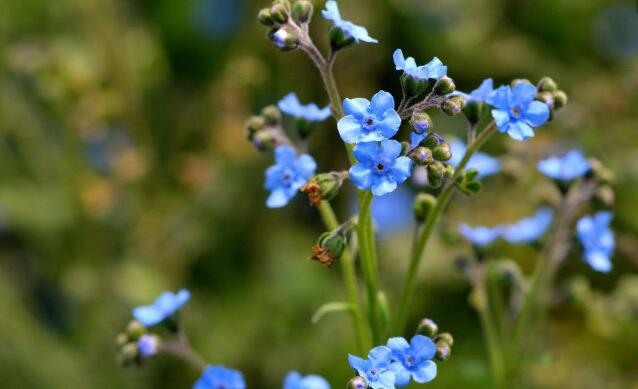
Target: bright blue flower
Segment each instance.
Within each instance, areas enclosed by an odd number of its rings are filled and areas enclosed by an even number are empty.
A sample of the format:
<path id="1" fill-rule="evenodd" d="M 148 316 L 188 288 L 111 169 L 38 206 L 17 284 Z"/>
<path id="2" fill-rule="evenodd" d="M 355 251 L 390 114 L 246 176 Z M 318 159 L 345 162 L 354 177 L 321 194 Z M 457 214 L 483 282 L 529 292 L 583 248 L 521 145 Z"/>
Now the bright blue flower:
<path id="1" fill-rule="evenodd" d="M 466 169 L 476 169 L 479 173 L 478 177 L 481 178 L 489 176 L 500 172 L 501 166 L 499 159 L 482 152 L 475 152 L 466 165 Z M 452 152 L 452 158 L 448 161 L 456 168 L 461 161 L 467 149 L 466 145 L 458 139 L 452 139 L 448 142 Z"/>
<path id="2" fill-rule="evenodd" d="M 501 233 L 501 228 L 497 226 L 492 228 L 484 226 L 480 226 L 472 227 L 466 224 L 461 224 L 458 229 L 461 234 L 474 245 L 481 247 L 486 246 L 490 244 L 500 237 Z"/>
<path id="3" fill-rule="evenodd" d="M 421 66 L 417 66 L 414 58 L 412 57 L 405 58 L 401 49 L 397 49 L 393 55 L 394 62 L 396 70 L 403 70 L 405 74 L 407 74 L 412 77 L 419 80 L 425 80 L 432 79 L 437 80 L 447 74 L 447 67 L 435 56 L 428 64 Z"/>
<path id="4" fill-rule="evenodd" d="M 331 114 L 330 107 L 327 106 L 321 110 L 314 102 L 303 106 L 295 93 L 290 93 L 278 102 L 278 107 L 282 112 L 298 119 L 302 119 L 309 122 L 316 122 L 326 120 Z"/>
<path id="5" fill-rule="evenodd" d="M 537 167 L 540 172 L 546 176 L 553 179 L 563 181 L 570 181 L 582 176 L 590 170 L 589 162 L 581 152 L 577 150 L 572 150 L 560 157 L 554 156 L 538 162 Z"/>
<path id="6" fill-rule="evenodd" d="M 499 131 L 503 133 L 507 132 L 511 138 L 521 141 L 526 140 L 534 136 L 533 128 L 544 124 L 549 118 L 549 107 L 544 103 L 534 100 L 537 93 L 537 88 L 528 82 L 521 82 L 512 88 L 509 86 L 501 86 L 494 93 L 492 97 L 492 105 L 496 108 L 492 111 L 492 115 L 495 121 Z"/>
<path id="7" fill-rule="evenodd" d="M 316 168 L 316 164 L 313 158 L 309 155 L 305 154 L 297 157 L 295 149 L 287 145 L 283 145 L 275 148 L 275 164 L 267 169 L 265 175 L 266 179 L 265 188 L 272 192 L 266 201 L 269 208 L 277 208 L 285 206 L 297 193 L 299 190 L 315 172 Z"/>
<path id="8" fill-rule="evenodd" d="M 333 20 L 334 26 L 341 29 L 347 38 L 353 38 L 358 43 L 362 41 L 370 43 L 378 43 L 378 41 L 370 36 L 364 27 L 356 25 L 350 21 L 346 21 L 342 19 L 339 11 L 337 2 L 332 0 L 326 2 L 326 8 L 322 12 L 323 17 L 328 20 Z"/>
<path id="9" fill-rule="evenodd" d="M 356 370 L 358 375 L 362 377 L 367 381 L 370 388 L 377 389 L 395 389 L 395 373 L 389 369 L 392 361 L 392 351 L 389 347 L 383 346 L 378 346 L 370 350 L 367 360 L 349 354 L 349 363 L 352 369 Z"/>
<path id="10" fill-rule="evenodd" d="M 410 135 L 411 147 L 414 148 L 418 146 L 421 141 L 427 137 L 427 132 L 421 133 L 423 134 L 418 134 L 415 132 L 411 132 Z"/>
<path id="11" fill-rule="evenodd" d="M 380 142 L 370 142 L 360 143 L 355 146 L 353 151 L 354 155 L 358 162 L 351 167 L 349 171 L 349 176 L 352 181 L 359 189 L 366 190 L 371 189 L 374 196 L 381 196 L 395 190 L 399 184 L 406 180 L 411 175 L 412 162 L 408 157 L 400 156 L 402 149 L 401 144 L 394 140 L 383 140 Z"/>
<path id="12" fill-rule="evenodd" d="M 453 93 L 453 95 L 460 95 L 464 97 L 466 102 L 474 101 L 479 103 L 484 102 L 488 104 L 492 104 L 492 97 L 494 94 L 493 80 L 490 78 L 484 80 L 478 88 L 474 90 L 469 94 L 458 91 Z"/>
<path id="13" fill-rule="evenodd" d="M 145 334 L 141 336 L 137 342 L 137 348 L 141 356 L 147 358 L 151 357 L 157 354 L 159 347 L 159 340 L 157 336 Z"/>
<path id="14" fill-rule="evenodd" d="M 236 370 L 226 368 L 222 366 L 213 366 L 209 365 L 205 369 L 196 383 L 194 384 L 193 389 L 245 389 L 246 387 L 245 381 L 242 373 Z"/>
<path id="15" fill-rule="evenodd" d="M 133 311 L 133 317 L 141 323 L 145 327 L 149 327 L 157 324 L 174 315 L 190 298 L 190 294 L 187 290 L 183 289 L 176 293 L 173 293 L 169 291 L 164 292 L 150 305 L 137 307 Z"/>
<path id="16" fill-rule="evenodd" d="M 581 218 L 577 224 L 577 233 L 580 241 L 584 248 L 584 258 L 594 270 L 601 272 L 609 272 L 612 267 L 611 261 L 615 248 L 615 240 L 613 231 L 609 228 L 613 215 L 609 212 L 599 212 L 591 216 L 586 216 Z"/>
<path id="17" fill-rule="evenodd" d="M 291 371 L 286 377 L 284 381 L 283 389 L 330 389 L 330 385 L 323 377 L 316 375 L 308 375 L 304 377 L 299 373 L 295 371 Z"/>
<path id="18" fill-rule="evenodd" d="M 533 217 L 523 219 L 515 223 L 502 226 L 502 234 L 504 239 L 510 243 L 514 244 L 525 243 L 530 243 L 539 240 L 545 233 L 552 224 L 554 216 L 552 210 L 548 208 L 540 208 Z"/>
<path id="19" fill-rule="evenodd" d="M 379 91 L 373 96 L 371 102 L 364 98 L 345 99 L 343 105 L 345 116 L 339 120 L 338 125 L 339 133 L 344 142 L 350 144 L 364 142 L 379 141 L 393 137 L 397 132 L 401 124 L 401 118 L 394 108 L 395 104 L 393 96 L 389 93 L 384 91 Z"/>
<path id="20" fill-rule="evenodd" d="M 391 365 L 391 370 L 395 372 L 395 382 L 396 386 L 401 387 L 408 385 L 411 379 L 418 383 L 426 383 L 431 381 L 437 376 L 437 366 L 431 359 L 436 355 L 436 346 L 429 338 L 422 335 L 414 335 L 409 344 L 403 337 L 395 337 L 388 340 L 387 345 L 392 351 L 393 361 Z"/>

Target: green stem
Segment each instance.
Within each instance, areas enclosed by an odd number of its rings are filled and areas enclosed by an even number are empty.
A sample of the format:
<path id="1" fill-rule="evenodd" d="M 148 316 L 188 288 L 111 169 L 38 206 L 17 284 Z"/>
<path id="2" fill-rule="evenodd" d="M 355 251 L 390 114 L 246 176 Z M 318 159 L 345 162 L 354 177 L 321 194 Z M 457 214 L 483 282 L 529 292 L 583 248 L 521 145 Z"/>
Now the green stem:
<path id="1" fill-rule="evenodd" d="M 495 388 L 499 389 L 504 388 L 505 378 L 505 359 L 503 347 L 499 339 L 499 335 L 497 329 L 497 325 L 494 320 L 494 308 L 491 303 L 485 285 L 485 273 L 482 279 L 479 283 L 476 288 L 480 301 L 478 309 L 482 329 L 484 334 L 489 356 L 493 382 Z"/>

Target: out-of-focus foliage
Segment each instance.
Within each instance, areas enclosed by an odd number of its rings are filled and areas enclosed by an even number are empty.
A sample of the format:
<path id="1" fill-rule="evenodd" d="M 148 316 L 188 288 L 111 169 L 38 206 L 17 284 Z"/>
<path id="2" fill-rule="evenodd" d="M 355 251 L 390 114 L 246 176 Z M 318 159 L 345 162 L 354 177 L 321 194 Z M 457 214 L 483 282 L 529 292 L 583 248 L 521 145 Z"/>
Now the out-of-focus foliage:
<path id="1" fill-rule="evenodd" d="M 303 54 L 275 52 L 254 17 L 266 1 L 241 0 L 2 0 L 0 8 L 0 383 L 9 388 L 188 388 L 198 374 L 188 366 L 166 356 L 149 362 L 143 369 L 122 369 L 116 364 L 113 338 L 129 319 L 131 307 L 150 302 L 161 290 L 188 287 L 194 296 L 182 314 L 192 342 L 208 360 L 243 370 L 251 387 L 277 388 L 288 369 L 323 374 L 338 388 L 350 377 L 346 356 L 351 347 L 350 327 L 345 316 L 329 315 L 313 326 L 309 318 L 322 303 L 343 298 L 337 269 L 329 270 L 307 260 L 310 246 L 321 231 L 318 218 L 301 195 L 286 210 L 266 210 L 262 180 L 271 158 L 253 151 L 243 137 L 243 122 L 251 113 L 295 90 L 303 101 L 327 102 L 314 68 Z M 536 387 L 589 388 L 637 388 L 638 308 L 636 297 L 638 214 L 638 13 L 632 1 L 520 0 L 342 0 L 342 7 L 367 26 L 381 44 L 350 49 L 338 58 L 336 74 L 344 97 L 368 96 L 380 88 L 400 94 L 391 54 L 398 46 L 422 62 L 436 55 L 445 62 L 460 89 L 472 90 L 488 75 L 501 82 L 520 77 L 553 76 L 570 95 L 570 104 L 530 142 L 518 143 L 501 137 L 487 146 L 493 155 L 510 149 L 514 156 L 503 161 L 504 174 L 486 179 L 483 192 L 471 198 L 457 196 L 447 218 L 451 230 L 460 222 L 510 221 L 531 213 L 549 192 L 532 162 L 551 153 L 577 147 L 607 164 L 617 175 L 614 227 L 618 237 L 618 249 L 610 275 L 593 274 L 574 251 L 559 280 L 559 293 L 541 349 L 553 352 L 539 356 L 528 376 Z M 449 248 L 446 235 L 429 248 L 416 305 L 423 316 L 431 317 L 455 335 L 455 355 L 441 369 L 431 388 L 486 387 L 488 370 L 477 318 L 467 301 L 469 287 L 452 266 L 457 251 Z M 383 234 L 380 262 L 387 284 L 401 282 L 410 242 L 409 231 Z M 319 125 L 310 150 L 323 170 L 347 166 L 333 121 Z M 439 116 L 434 117 L 438 133 L 462 135 L 462 121 Z M 535 259 L 527 248 L 502 248 L 527 270 Z M 327 23 L 318 18 L 311 26 L 319 44 L 325 48 Z M 344 201 L 340 208 L 345 213 L 352 208 Z"/>

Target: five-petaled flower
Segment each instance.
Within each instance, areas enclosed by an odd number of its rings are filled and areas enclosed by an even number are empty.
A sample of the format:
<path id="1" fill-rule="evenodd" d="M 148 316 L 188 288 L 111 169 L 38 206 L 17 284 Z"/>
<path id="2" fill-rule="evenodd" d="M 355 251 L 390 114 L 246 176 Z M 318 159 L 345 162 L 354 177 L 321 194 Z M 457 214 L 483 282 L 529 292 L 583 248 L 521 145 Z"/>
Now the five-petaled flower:
<path id="1" fill-rule="evenodd" d="M 315 172 L 316 168 L 316 164 L 313 158 L 309 155 L 305 154 L 297 156 L 294 148 L 288 145 L 283 145 L 275 148 L 275 164 L 267 169 L 265 175 L 266 179 L 265 184 L 265 188 L 272 192 L 266 201 L 269 208 L 277 208 L 285 206 L 297 193 Z"/>
<path id="2" fill-rule="evenodd" d="M 392 361 L 392 351 L 389 347 L 383 346 L 377 346 L 370 350 L 367 360 L 353 355 L 349 355 L 349 363 L 352 369 L 356 370 L 358 375 L 362 377 L 367 381 L 370 388 L 377 389 L 395 389 L 395 373 L 389 369 Z"/>
<path id="3" fill-rule="evenodd" d="M 498 173 L 501 169 L 501 164 L 498 158 L 493 157 L 485 153 L 477 151 L 472 156 L 467 163 L 465 169 L 476 169 L 479 173 L 478 178 L 481 178 Z M 448 162 L 455 167 L 460 163 L 468 147 L 461 141 L 454 138 L 449 141 L 449 144 L 452 151 L 452 157 Z"/>
<path id="4" fill-rule="evenodd" d="M 469 241 L 474 245 L 480 247 L 486 246 L 490 244 L 500 237 L 501 233 L 501 227 L 492 227 L 480 226 L 472 227 L 466 224 L 461 224 L 457 230 Z"/>
<path id="5" fill-rule="evenodd" d="M 329 383 L 322 377 L 318 375 L 312 375 L 302 376 L 299 372 L 293 371 L 288 373 L 284 381 L 283 389 L 330 389 Z"/>
<path id="6" fill-rule="evenodd" d="M 572 150 L 559 157 L 554 156 L 538 162 L 537 167 L 541 173 L 550 178 L 561 181 L 571 181 L 584 175 L 590 170 L 590 163 L 580 150 Z"/>
<path id="7" fill-rule="evenodd" d="M 609 212 L 604 211 L 596 213 L 592 216 L 585 216 L 580 219 L 577 224 L 577 231 L 578 237 L 584 249 L 583 257 L 588 264 L 595 270 L 601 272 L 609 272 L 612 267 L 611 259 L 615 249 L 615 240 L 613 231 L 609 228 L 613 215 Z"/>
<path id="8" fill-rule="evenodd" d="M 204 370 L 197 382 L 194 384 L 193 389 L 245 389 L 246 386 L 244 378 L 241 372 L 221 366 L 215 366 L 209 365 Z"/>
<path id="9" fill-rule="evenodd" d="M 300 102 L 297 96 L 294 92 L 291 92 L 278 102 L 278 107 L 282 112 L 295 118 L 304 120 L 308 122 L 316 122 L 323 121 L 328 118 L 331 114 L 329 105 L 323 108 L 319 108 L 315 103 L 311 103 L 304 105 Z"/>
<path id="10" fill-rule="evenodd" d="M 349 171 L 350 179 L 359 189 L 366 190 L 370 189 L 375 196 L 381 196 L 395 190 L 398 184 L 402 183 L 410 176 L 412 167 L 412 162 L 408 157 L 400 156 L 402 149 L 402 145 L 398 142 L 394 140 L 383 140 L 380 142 L 370 142 L 360 143 L 355 146 L 353 151 L 354 155 L 358 162 L 351 167 Z"/>
<path id="11" fill-rule="evenodd" d="M 425 80 L 432 79 L 437 80 L 447 74 L 447 67 L 441 62 L 439 58 L 435 57 L 428 63 L 421 66 L 417 66 L 415 59 L 412 57 L 405 58 L 401 49 L 397 49 L 393 54 L 393 58 L 396 70 L 403 70 L 405 74 L 419 80 Z"/>
<path id="12" fill-rule="evenodd" d="M 337 2 L 332 0 L 326 2 L 325 8 L 322 12 L 323 17 L 328 20 L 333 20 L 334 26 L 342 30 L 344 35 L 348 38 L 352 38 L 358 43 L 361 41 L 371 43 L 378 43 L 378 41 L 370 36 L 366 28 L 363 27 L 342 19 L 339 11 Z"/>
<path id="13" fill-rule="evenodd" d="M 502 235 L 504 239 L 510 243 L 514 244 L 529 243 L 537 241 L 541 238 L 552 224 L 554 216 L 552 210 L 548 208 L 541 208 L 531 217 L 522 219 L 514 223 L 502 226 Z"/>
<path id="14" fill-rule="evenodd" d="M 415 335 L 409 343 L 403 337 L 395 337 L 388 340 L 387 345 L 392 351 L 392 357 L 393 361 L 390 368 L 395 374 L 395 382 L 396 386 L 401 387 L 405 386 L 409 383 L 411 379 L 418 383 L 426 383 L 431 381 L 436 377 L 437 371 L 437 366 L 431 359 L 436 355 L 436 346 L 428 337 L 421 335 Z"/>
<path id="15" fill-rule="evenodd" d="M 534 100 L 537 93 L 537 88 L 529 82 L 521 81 L 513 87 L 507 86 L 501 86 L 493 93 L 491 103 L 494 107 L 492 114 L 499 131 L 503 133 L 507 133 L 512 139 L 523 141 L 535 136 L 533 128 L 540 126 L 548 121 L 550 114 L 549 107 L 544 103 Z"/>
<path id="16" fill-rule="evenodd" d="M 373 96 L 371 102 L 364 98 L 345 99 L 343 105 L 345 116 L 338 121 L 338 130 L 340 135 L 344 142 L 350 144 L 364 142 L 379 141 L 393 137 L 398 131 L 401 124 L 401 119 L 398 113 L 394 110 L 395 102 L 393 97 L 390 93 L 383 91 L 379 91 Z"/>
<path id="17" fill-rule="evenodd" d="M 149 327 L 160 323 L 166 319 L 174 315 L 190 298 L 190 294 L 187 290 L 183 289 L 176 293 L 173 293 L 169 291 L 164 292 L 150 305 L 137 307 L 133 311 L 134 318 L 140 322 L 145 327 Z"/>

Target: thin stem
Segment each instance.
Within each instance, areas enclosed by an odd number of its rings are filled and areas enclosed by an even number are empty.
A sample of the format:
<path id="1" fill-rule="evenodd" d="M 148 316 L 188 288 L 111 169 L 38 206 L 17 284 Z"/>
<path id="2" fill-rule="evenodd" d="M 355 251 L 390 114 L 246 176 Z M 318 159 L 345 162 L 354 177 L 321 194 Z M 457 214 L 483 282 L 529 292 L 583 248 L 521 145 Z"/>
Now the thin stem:
<path id="1" fill-rule="evenodd" d="M 503 348 L 499 336 L 497 325 L 494 320 L 494 307 L 490 301 L 486 288 L 485 281 L 485 272 L 483 272 L 482 280 L 478 280 L 476 287 L 476 291 L 479 295 L 479 303 L 478 312 L 488 351 L 492 373 L 492 377 L 495 388 L 503 388 L 505 380 L 505 357 Z"/>
<path id="2" fill-rule="evenodd" d="M 189 363 L 195 368 L 200 371 L 202 371 L 206 368 L 207 364 L 203 357 L 193 350 L 185 334 L 180 330 L 177 335 L 176 339 L 164 342 L 161 347 L 161 351 L 167 353 L 174 355 L 184 360 Z"/>

